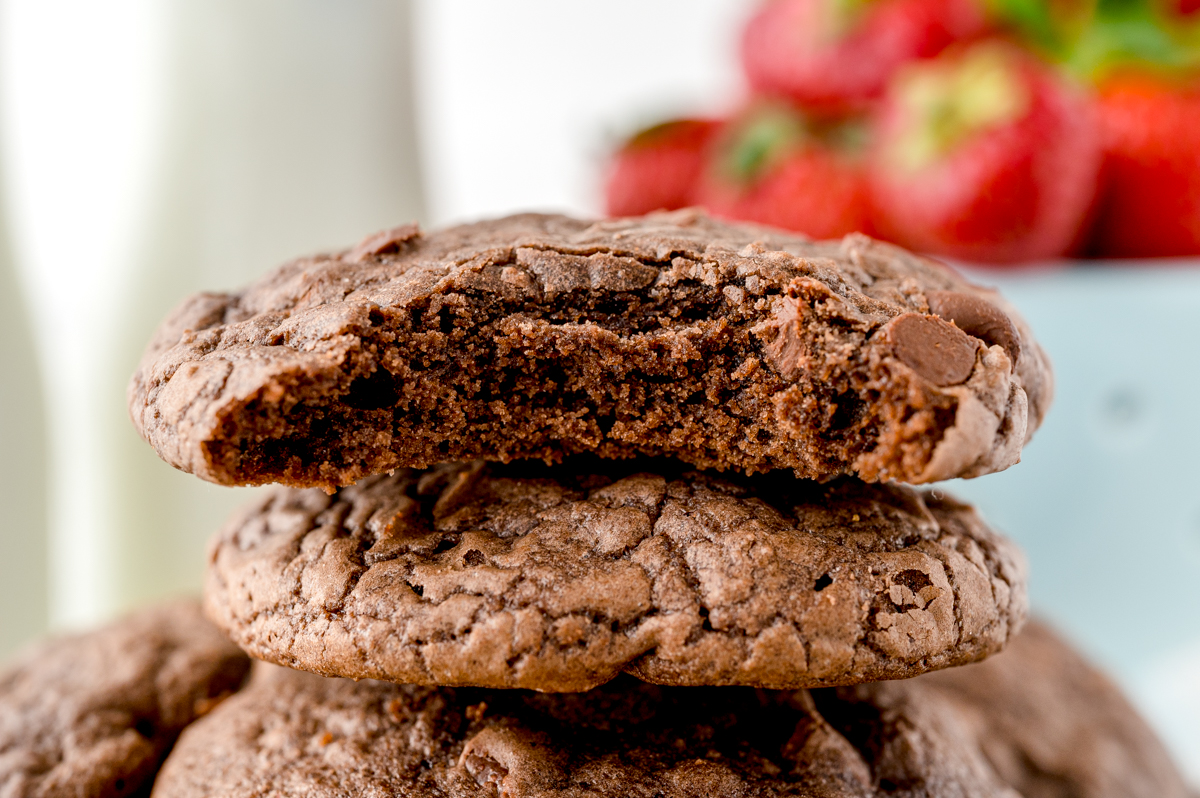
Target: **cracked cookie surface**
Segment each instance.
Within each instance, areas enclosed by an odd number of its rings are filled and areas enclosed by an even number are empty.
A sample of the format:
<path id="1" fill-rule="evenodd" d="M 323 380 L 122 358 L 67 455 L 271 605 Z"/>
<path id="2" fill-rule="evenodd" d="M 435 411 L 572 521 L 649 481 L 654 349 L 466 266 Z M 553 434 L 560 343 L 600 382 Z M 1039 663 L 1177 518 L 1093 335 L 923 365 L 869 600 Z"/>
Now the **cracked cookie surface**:
<path id="1" fill-rule="evenodd" d="M 368 479 L 330 496 L 319 490 L 276 489 L 232 519 L 210 543 L 205 610 L 239 645 L 258 658 L 322 674 L 423 684 L 523 687 L 545 691 L 583 691 L 626 671 L 649 682 L 674 685 L 743 685 L 790 688 L 901 678 L 982 658 L 1000 650 L 1025 618 L 1025 565 L 1015 545 L 988 529 L 970 507 L 930 492 L 847 479 L 821 484 L 780 473 L 738 478 L 686 471 L 669 461 L 603 461 L 589 456 L 549 467 L 536 462 L 456 464 Z"/>
<path id="2" fill-rule="evenodd" d="M 32 646 L 0 670 L 0 796 L 7 798 L 51 798 L 59 795 L 104 798 L 142 795 L 180 731 L 239 687 L 250 669 L 250 660 L 204 619 L 195 601 L 144 610 L 99 630 L 52 639 Z"/>
<path id="3" fill-rule="evenodd" d="M 198 294 L 176 309 L 157 331 L 129 387 L 133 423 L 167 462 L 216 483 L 337 487 L 392 469 L 463 460 L 559 459 L 583 451 L 614 459 L 638 455 L 676 457 L 695 466 L 753 473 L 783 468 L 810 479 L 852 474 L 865 480 L 919 483 L 999 471 L 1014 463 L 1048 408 L 1052 391 L 1049 362 L 1026 326 L 998 294 L 971 284 L 943 265 L 861 236 L 820 243 L 762 228 L 723 223 L 688 211 L 600 222 L 527 214 L 424 234 L 411 225 L 371 237 L 352 251 L 290 262 L 239 294 Z"/>
<path id="4" fill-rule="evenodd" d="M 929 694 L 927 700 L 952 704 L 964 720 L 964 729 L 978 745 L 997 773 L 1027 798 L 1189 798 L 1192 794 L 1161 741 L 1115 686 L 1043 623 L 1030 622 L 1004 652 L 981 663 L 928 675 L 914 682 Z M 879 704 L 879 693 L 892 687 L 863 687 L 864 696 Z"/>
<path id="5" fill-rule="evenodd" d="M 818 691 L 764 691 L 745 688 L 686 688 L 653 686 L 624 677 L 588 693 L 551 695 L 472 688 L 438 688 L 332 679 L 262 665 L 248 688 L 184 733 L 156 782 L 153 798 L 249 797 L 268 795 L 302 795 L 318 798 L 364 795 L 415 798 L 569 798 L 771 798 L 881 798 L 886 795 L 908 798 L 1021 798 L 998 778 L 976 747 L 965 741 L 958 719 L 938 705 L 890 698 L 878 711 L 860 698 L 845 704 L 830 691 L 814 700 Z"/>

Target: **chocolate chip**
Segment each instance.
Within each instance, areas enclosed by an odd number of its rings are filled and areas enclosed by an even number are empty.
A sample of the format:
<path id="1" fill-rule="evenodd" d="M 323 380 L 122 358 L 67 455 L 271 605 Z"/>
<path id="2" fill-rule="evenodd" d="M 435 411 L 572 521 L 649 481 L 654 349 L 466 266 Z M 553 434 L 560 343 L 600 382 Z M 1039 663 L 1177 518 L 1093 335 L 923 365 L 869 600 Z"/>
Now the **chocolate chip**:
<path id="1" fill-rule="evenodd" d="M 936 385 L 951 385 L 961 383 L 967 379 L 974 367 L 977 342 L 957 327 L 938 317 L 909 312 L 899 315 L 886 325 L 884 332 L 886 338 L 893 346 L 896 357 L 915 371 L 922 377 Z"/>
<path id="2" fill-rule="evenodd" d="M 469 752 L 464 758 L 464 766 L 480 786 L 486 788 L 490 786 L 494 794 L 498 793 L 500 784 L 504 778 L 508 774 L 508 770 L 497 761 L 489 757 Z"/>
<path id="3" fill-rule="evenodd" d="M 484 474 L 485 464 L 482 460 L 472 462 L 464 468 L 454 471 L 449 477 L 446 485 L 440 493 L 433 507 L 433 516 L 435 520 L 439 520 L 451 514 L 464 503 L 472 497 L 474 488 Z"/>
<path id="4" fill-rule="evenodd" d="M 953 323 L 967 334 L 982 340 L 989 346 L 1000 345 L 1007 353 L 1014 366 L 1020 354 L 1020 339 L 1015 327 L 1007 315 L 997 307 L 975 295 L 953 291 L 933 291 L 926 295 L 932 313 Z"/>
<path id="5" fill-rule="evenodd" d="M 768 359 L 786 379 L 794 379 L 803 369 L 806 362 L 806 352 L 803 337 L 803 321 L 798 300 L 788 297 L 781 300 L 772 319 L 767 326 L 774 327 L 778 331 L 774 340 L 766 346 L 765 351 Z"/>
<path id="6" fill-rule="evenodd" d="M 358 262 L 369 256 L 375 256 L 401 250 L 405 245 L 421 236 L 419 225 L 411 223 L 375 233 L 362 240 L 347 256 L 351 262 Z"/>

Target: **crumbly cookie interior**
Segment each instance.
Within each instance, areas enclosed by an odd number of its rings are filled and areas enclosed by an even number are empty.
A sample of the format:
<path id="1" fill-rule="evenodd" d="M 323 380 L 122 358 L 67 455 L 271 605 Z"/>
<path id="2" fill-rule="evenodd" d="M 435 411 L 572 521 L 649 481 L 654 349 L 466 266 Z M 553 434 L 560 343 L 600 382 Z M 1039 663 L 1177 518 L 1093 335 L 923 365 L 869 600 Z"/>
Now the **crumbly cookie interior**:
<path id="1" fill-rule="evenodd" d="M 739 278 L 717 281 L 715 265 L 680 257 L 659 263 L 627 258 L 551 254 L 552 267 L 538 270 L 539 256 L 517 250 L 509 261 L 490 263 L 454 287 L 395 308 L 366 301 L 358 314 L 343 313 L 349 344 L 336 370 L 316 372 L 302 368 L 272 376 L 252 397 L 224 409 L 217 432 L 204 444 L 208 460 L 232 482 L 345 485 L 373 472 L 479 457 L 504 461 L 530 457 L 552 462 L 579 451 L 620 458 L 636 454 L 671 455 L 695 466 L 756 472 L 785 467 L 806 478 L 829 478 L 849 469 L 865 480 L 915 479 L 954 418 L 956 398 L 931 389 L 871 340 L 879 338 L 880 320 L 858 317 L 810 285 L 753 292 L 760 280 Z M 579 282 L 626 279 L 628 290 L 599 290 Z"/>

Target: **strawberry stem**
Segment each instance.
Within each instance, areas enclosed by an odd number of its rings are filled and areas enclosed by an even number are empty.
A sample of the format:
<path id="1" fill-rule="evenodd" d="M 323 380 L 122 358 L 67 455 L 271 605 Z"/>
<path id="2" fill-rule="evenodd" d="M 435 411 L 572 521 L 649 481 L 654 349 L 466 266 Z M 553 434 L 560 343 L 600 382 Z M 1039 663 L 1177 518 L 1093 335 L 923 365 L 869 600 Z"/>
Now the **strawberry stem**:
<path id="1" fill-rule="evenodd" d="M 1005 27 L 1015 31 L 1027 42 L 1053 58 L 1061 58 L 1068 48 L 1068 33 L 1051 11 L 1050 3 L 1045 0 L 988 0 L 988 8 L 992 16 Z"/>

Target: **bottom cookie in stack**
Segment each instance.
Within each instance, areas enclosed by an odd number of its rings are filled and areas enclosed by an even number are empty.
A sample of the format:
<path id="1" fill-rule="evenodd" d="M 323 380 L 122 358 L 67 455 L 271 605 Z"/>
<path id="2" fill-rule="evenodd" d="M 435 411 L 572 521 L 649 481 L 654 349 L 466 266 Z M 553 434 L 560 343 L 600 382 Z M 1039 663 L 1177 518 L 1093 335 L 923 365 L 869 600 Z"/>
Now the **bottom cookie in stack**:
<path id="1" fill-rule="evenodd" d="M 1040 798 L 1187 798 L 1187 789 L 1159 743 L 1116 690 L 1046 629 L 1034 624 L 1006 652 L 981 664 L 907 680 L 810 691 L 661 687 L 624 676 L 586 693 L 544 694 L 518 690 L 427 687 L 327 678 L 267 665 L 260 666 L 247 688 L 185 731 L 155 784 L 153 798 L 284 796 L 402 796 L 440 798 L 551 796 L 740 797 L 803 796 L 810 798 L 865 796 Z"/>
<path id="2" fill-rule="evenodd" d="M 931 692 L 931 700 L 947 702 L 963 718 L 972 743 L 980 747 L 997 773 L 1027 798 L 1078 796 L 1174 797 L 1189 794 L 1163 745 L 1115 686 L 1042 623 L 1028 624 L 1006 652 L 979 664 L 937 672 L 913 681 L 914 687 Z M 863 688 L 876 693 L 899 688 L 900 683 L 887 683 Z"/>
<path id="3" fill-rule="evenodd" d="M 294 635 L 252 637 L 269 651 L 318 651 L 317 618 L 298 611 L 316 596 L 343 595 L 343 611 L 324 607 L 327 628 L 368 629 L 371 618 L 390 620 L 398 635 L 439 628 L 438 608 L 463 595 L 487 630 L 481 650 L 496 650 L 499 638 L 487 621 L 513 611 L 518 598 L 546 617 L 565 606 L 573 619 L 592 603 L 621 601 L 621 592 L 601 590 L 617 562 L 643 563 L 639 550 L 675 552 L 655 563 L 686 578 L 651 583 L 648 618 L 672 608 L 684 617 L 689 640 L 719 654 L 725 669 L 648 666 L 647 659 L 673 660 L 661 646 L 631 662 L 613 637 L 597 648 L 587 635 L 564 641 L 546 620 L 541 648 L 525 648 L 503 669 L 478 668 L 487 680 L 588 663 L 605 663 L 588 678 L 616 677 L 591 691 L 552 693 L 482 687 L 421 686 L 325 677 L 265 664 L 238 695 L 249 662 L 187 603 L 144 611 L 97 631 L 40 643 L 0 672 L 0 798 L 145 795 L 154 779 L 153 798 L 296 796 L 642 796 L 646 798 L 806 796 L 1065 798 L 1186 798 L 1186 788 L 1161 745 L 1111 684 L 1044 628 L 1035 623 L 987 661 L 899 680 L 785 691 L 741 686 L 663 686 L 644 681 L 661 675 L 719 682 L 731 673 L 780 673 L 788 649 L 737 645 L 739 630 L 777 616 L 813 633 L 802 642 L 817 650 L 837 626 L 807 623 L 850 595 L 863 598 L 855 611 L 936 619 L 944 599 L 958 630 L 983 596 L 1008 595 L 1007 605 L 988 604 L 1010 633 L 1023 608 L 1023 573 L 1011 561 L 1011 545 L 988 531 L 966 506 L 903 488 L 775 483 L 641 472 L 601 480 L 559 471 L 554 479 L 498 468 L 452 467 L 365 483 L 336 496 L 284 490 L 239 517 L 215 539 L 208 605 L 221 608 L 219 587 L 275 585 L 276 614 L 264 613 L 267 631 L 290 619 Z M 471 634 L 432 636 L 468 674 Z M 431 596 L 425 617 L 410 604 L 392 604 L 398 584 Z M 963 561 L 1002 575 L 984 592 L 964 577 Z M 848 662 L 917 672 L 926 662 L 853 657 Z M 334 666 L 347 662 L 345 639 L 328 649 Z M 978 650 L 949 648 L 943 657 L 968 658 Z M 931 562 L 939 563 L 951 586 L 946 593 Z M 838 679 L 861 682 L 864 672 L 843 671 Z M 604 552 L 605 534 L 627 544 Z M 721 597 L 705 614 L 692 605 Z M 871 646 L 874 629 L 855 625 Z M 537 590 L 507 592 L 524 580 Z M 370 577 L 374 593 L 354 593 Z M 154 771 L 175 743 L 156 781 Z"/>
<path id="4" fill-rule="evenodd" d="M 180 731 L 241 686 L 250 669 L 250 660 L 205 620 L 195 602 L 183 602 L 141 611 L 95 631 L 50 639 L 31 646 L 0 670 L 0 798 L 20 798 L 70 796 L 74 798 L 121 798 L 146 794 L 161 763 Z"/>

